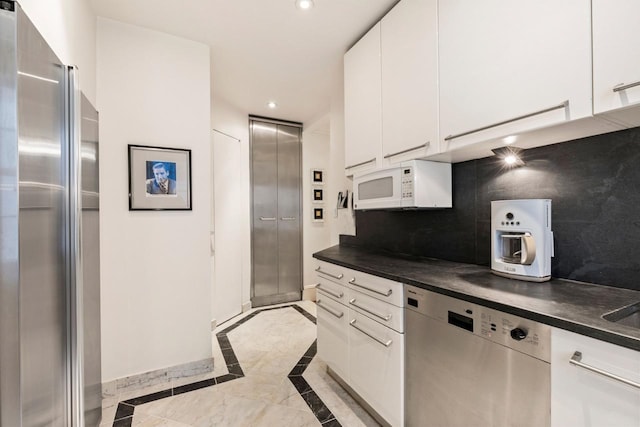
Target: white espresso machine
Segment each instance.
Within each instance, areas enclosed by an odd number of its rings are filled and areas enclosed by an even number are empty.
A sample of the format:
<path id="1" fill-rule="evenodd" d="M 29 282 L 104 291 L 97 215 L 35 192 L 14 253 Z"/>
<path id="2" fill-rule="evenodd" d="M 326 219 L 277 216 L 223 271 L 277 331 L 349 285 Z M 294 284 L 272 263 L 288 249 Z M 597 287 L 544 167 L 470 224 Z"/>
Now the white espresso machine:
<path id="1" fill-rule="evenodd" d="M 553 255 L 553 234 L 551 230 L 551 199 L 520 199 L 522 200 L 491 201 L 491 268 L 493 273 L 510 278 L 528 281 L 539 282 L 550 280 L 551 276 L 551 259 Z"/>

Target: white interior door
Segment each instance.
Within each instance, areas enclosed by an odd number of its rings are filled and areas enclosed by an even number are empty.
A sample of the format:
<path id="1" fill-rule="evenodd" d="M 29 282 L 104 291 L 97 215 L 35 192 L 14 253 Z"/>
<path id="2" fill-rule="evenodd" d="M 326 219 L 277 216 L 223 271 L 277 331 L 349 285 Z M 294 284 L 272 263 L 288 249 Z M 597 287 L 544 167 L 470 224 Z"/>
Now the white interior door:
<path id="1" fill-rule="evenodd" d="M 214 133 L 213 140 L 213 173 L 214 189 L 213 226 L 212 230 L 214 245 L 212 249 L 213 268 L 212 301 L 212 317 L 219 324 L 242 312 L 242 266 L 241 223 L 238 218 L 240 209 L 243 205 L 236 186 L 230 184 L 234 179 L 238 179 L 241 162 L 241 145 L 239 141 L 225 135 Z"/>

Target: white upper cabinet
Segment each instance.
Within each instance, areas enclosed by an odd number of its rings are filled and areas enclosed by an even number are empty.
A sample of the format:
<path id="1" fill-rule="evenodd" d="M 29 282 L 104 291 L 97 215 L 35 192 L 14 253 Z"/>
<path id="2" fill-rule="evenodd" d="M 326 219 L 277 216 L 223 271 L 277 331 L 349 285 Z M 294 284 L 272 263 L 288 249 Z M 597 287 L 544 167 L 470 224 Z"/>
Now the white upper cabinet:
<path id="1" fill-rule="evenodd" d="M 640 10 L 640 2 L 636 0 L 592 0 L 593 6 L 593 74 L 594 114 L 613 112 L 612 118 L 628 126 L 635 126 L 640 125 L 640 114 L 637 109 L 628 109 L 629 105 L 640 107 L 640 28 L 639 24 Z"/>
<path id="2" fill-rule="evenodd" d="M 401 0 L 381 21 L 382 132 L 383 164 L 394 163 L 438 153 L 438 76 L 437 51 L 438 47 L 437 30 L 437 0 Z"/>
<path id="3" fill-rule="evenodd" d="M 517 137 L 520 133 L 585 117 L 592 116 L 591 89 L 591 0 L 482 0 L 476 1 L 448 0 L 439 2 L 440 129 L 441 147 L 443 151 L 454 150 L 491 139 L 498 146 L 501 139 L 511 136 L 518 146 Z"/>
<path id="4" fill-rule="evenodd" d="M 380 50 L 380 23 L 378 23 L 344 55 L 344 91 L 345 113 L 345 165 L 347 175 L 371 169 L 382 165 L 381 152 L 381 85 Z"/>

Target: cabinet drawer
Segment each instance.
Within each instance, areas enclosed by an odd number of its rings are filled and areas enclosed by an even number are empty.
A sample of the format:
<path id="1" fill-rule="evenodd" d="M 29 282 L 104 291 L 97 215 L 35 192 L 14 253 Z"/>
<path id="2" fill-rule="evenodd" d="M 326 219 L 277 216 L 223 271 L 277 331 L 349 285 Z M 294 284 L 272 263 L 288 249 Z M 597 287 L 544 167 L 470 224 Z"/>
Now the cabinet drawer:
<path id="1" fill-rule="evenodd" d="M 379 414 L 393 426 L 404 426 L 404 335 L 384 326 L 353 310 L 349 310 L 349 343 L 348 366 L 350 376 L 349 385 Z"/>
<path id="2" fill-rule="evenodd" d="M 350 308 L 380 323 L 401 333 L 404 332 L 403 309 L 384 301 L 372 297 L 362 292 L 350 289 L 347 300 Z"/>
<path id="3" fill-rule="evenodd" d="M 343 378 L 348 378 L 348 314 L 348 309 L 344 306 L 327 297 L 320 291 L 316 302 L 317 306 L 317 347 L 318 357 L 323 360 L 326 364 Z"/>
<path id="4" fill-rule="evenodd" d="M 346 275 L 349 288 L 367 295 L 374 298 L 394 305 L 398 307 L 403 307 L 404 303 L 403 292 L 403 287 L 402 283 L 360 272 L 349 269 Z"/>
<path id="5" fill-rule="evenodd" d="M 640 384 L 640 352 L 618 346 L 557 328 L 552 328 L 551 389 L 551 427 L 561 427 L 570 425 L 600 427 L 640 427 L 640 389 L 601 374 L 591 371 L 590 367 Z M 575 366 L 569 362 L 576 357 L 584 366 Z"/>
<path id="6" fill-rule="evenodd" d="M 350 270 L 344 267 L 322 261 L 317 261 L 317 266 L 315 270 L 317 273 L 318 277 L 326 279 L 332 281 L 336 283 L 340 283 L 346 285 L 347 275 Z"/>
<path id="7" fill-rule="evenodd" d="M 342 304 L 347 305 L 348 297 L 348 288 L 346 287 L 326 279 L 322 276 L 318 276 L 318 283 L 316 289 L 324 294 L 341 303 Z"/>

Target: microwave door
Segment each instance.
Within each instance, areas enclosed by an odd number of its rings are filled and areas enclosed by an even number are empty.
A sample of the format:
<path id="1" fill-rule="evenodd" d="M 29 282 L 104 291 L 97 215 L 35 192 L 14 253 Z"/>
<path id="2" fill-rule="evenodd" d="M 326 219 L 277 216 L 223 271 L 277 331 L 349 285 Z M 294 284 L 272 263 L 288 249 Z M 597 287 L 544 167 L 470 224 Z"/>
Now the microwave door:
<path id="1" fill-rule="evenodd" d="M 372 209 L 402 208 L 401 177 L 401 168 L 395 168 L 373 172 L 361 177 L 356 182 L 356 189 L 357 210 Z"/>

